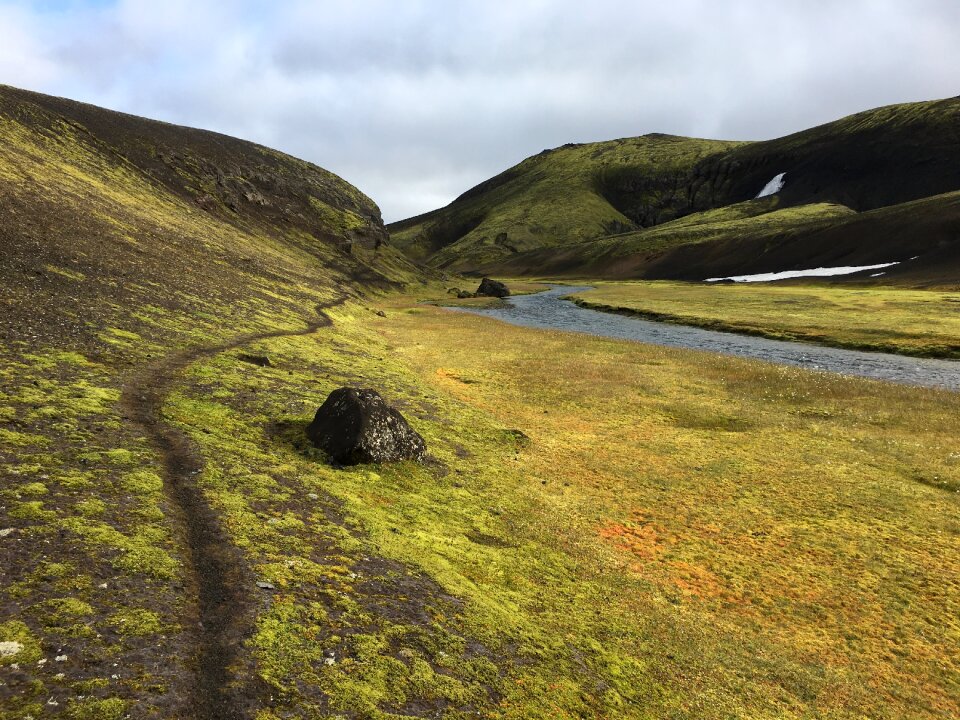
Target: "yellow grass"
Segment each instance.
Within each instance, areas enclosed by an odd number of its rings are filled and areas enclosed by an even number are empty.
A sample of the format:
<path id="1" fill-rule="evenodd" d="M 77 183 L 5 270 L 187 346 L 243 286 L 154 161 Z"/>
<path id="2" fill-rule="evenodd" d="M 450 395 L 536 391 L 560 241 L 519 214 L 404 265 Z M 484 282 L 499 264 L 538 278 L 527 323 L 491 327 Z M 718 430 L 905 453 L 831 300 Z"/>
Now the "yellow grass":
<path id="1" fill-rule="evenodd" d="M 771 338 L 807 341 L 831 345 L 936 357 L 960 357 L 960 293 L 883 287 L 843 287 L 820 284 L 747 284 L 723 285 L 658 281 L 601 283 L 594 290 L 576 295 L 581 304 L 599 309 L 627 311 L 651 318 L 718 329 L 762 335 Z"/>

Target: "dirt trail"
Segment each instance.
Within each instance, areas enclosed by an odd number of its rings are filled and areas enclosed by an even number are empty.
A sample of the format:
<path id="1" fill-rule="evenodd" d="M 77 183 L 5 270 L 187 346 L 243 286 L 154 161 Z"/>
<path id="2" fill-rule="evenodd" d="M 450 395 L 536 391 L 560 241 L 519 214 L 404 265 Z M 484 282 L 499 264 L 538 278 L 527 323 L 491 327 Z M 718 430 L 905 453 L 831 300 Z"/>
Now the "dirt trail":
<path id="1" fill-rule="evenodd" d="M 252 691 L 232 686 L 231 668 L 241 643 L 249 631 L 249 599 L 254 582 L 240 552 L 230 541 L 196 481 L 204 465 L 203 457 L 187 435 L 163 419 L 162 408 L 181 372 L 195 361 L 259 340 L 306 335 L 333 324 L 324 311 L 344 303 L 348 296 L 342 295 L 333 301 L 316 306 L 319 317 L 301 330 L 245 334 L 223 344 L 191 348 L 170 354 L 152 363 L 126 382 L 121 396 L 131 421 L 148 437 L 161 458 L 165 487 L 180 516 L 192 584 L 196 594 L 195 606 L 200 624 L 198 643 L 195 709 L 197 720 L 239 720 L 251 716 Z"/>

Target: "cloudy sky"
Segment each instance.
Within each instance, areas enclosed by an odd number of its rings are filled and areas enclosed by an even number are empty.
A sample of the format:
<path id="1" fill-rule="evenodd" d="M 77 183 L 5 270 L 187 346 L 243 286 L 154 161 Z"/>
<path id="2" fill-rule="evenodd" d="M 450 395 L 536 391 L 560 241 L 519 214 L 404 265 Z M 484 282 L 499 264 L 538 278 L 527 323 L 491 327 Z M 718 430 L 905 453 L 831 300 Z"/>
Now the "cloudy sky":
<path id="1" fill-rule="evenodd" d="M 0 0 L 0 82 L 177 123 L 213 129 L 276 147 L 337 172 L 377 200 L 388 222 L 444 205 L 463 190 L 548 146 L 657 132 L 736 139 L 772 138 L 877 105 L 960 95 L 960 2 L 956 0 L 465 0 L 232 0 Z"/>

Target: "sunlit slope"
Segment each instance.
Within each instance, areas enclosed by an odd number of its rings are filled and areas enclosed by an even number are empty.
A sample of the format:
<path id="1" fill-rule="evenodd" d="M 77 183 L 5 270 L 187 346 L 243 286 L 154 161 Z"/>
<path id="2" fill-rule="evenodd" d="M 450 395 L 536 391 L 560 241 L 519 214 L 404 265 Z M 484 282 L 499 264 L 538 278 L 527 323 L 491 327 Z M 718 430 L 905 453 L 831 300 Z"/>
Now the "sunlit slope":
<path id="1" fill-rule="evenodd" d="M 128 116 L 72 102 L 2 87 L 0 93 L 0 555 L 1 717 L 148 718 L 195 718 L 202 629 L 198 620 L 200 573 L 192 571 L 191 557 L 243 555 L 239 549 L 199 547 L 190 543 L 191 529 L 206 518 L 216 527 L 220 509 L 186 511 L 167 478 L 178 469 L 132 420 L 139 412 L 162 421 L 165 410 L 137 404 L 174 388 L 159 387 L 145 371 L 185 348 L 216 348 L 245 335 L 296 332 L 319 320 L 318 305 L 417 280 L 420 276 L 400 254 L 376 242 L 386 237 L 376 205 L 350 184 L 315 166 L 240 140 Z M 236 667 L 237 686 L 257 681 L 247 659 Z M 259 603 L 243 576 L 231 593 Z M 253 372 L 234 352 L 225 354 L 240 372 Z"/>
<path id="2" fill-rule="evenodd" d="M 941 247 L 944 224 L 954 223 L 950 210 L 934 200 L 935 231 L 914 202 L 960 189 L 960 99 L 953 99 L 882 107 L 774 140 L 750 143 L 725 143 L 666 136 L 653 136 L 560 149 L 530 159 L 462 196 L 444 209 L 389 226 L 398 246 L 431 265 L 465 271 L 523 268 L 532 273 L 544 264 L 571 274 L 646 277 L 692 277 L 732 272 L 720 267 L 762 264 L 762 270 L 782 269 L 780 252 L 757 254 L 753 239 L 776 245 L 787 235 L 792 237 L 836 226 L 839 234 L 830 236 L 840 256 L 862 257 L 883 249 L 890 260 L 913 256 L 914 245 Z M 863 212 L 903 205 L 894 215 L 899 241 L 875 243 L 855 232 L 847 234 L 850 211 Z M 602 163 L 601 147 L 632 148 L 633 159 Z M 783 189 L 773 198 L 752 200 L 779 173 L 785 173 Z M 769 221 L 735 222 L 779 210 Z M 539 203 L 541 187 L 549 188 L 551 202 Z M 674 248 L 694 244 L 699 246 L 674 256 Z M 796 260 L 804 267 L 815 261 L 802 255 Z M 917 224 L 914 229 L 909 217 L 915 211 Z"/>
<path id="3" fill-rule="evenodd" d="M 275 295 L 280 287 L 309 282 L 333 286 L 337 278 L 355 277 L 361 282 L 382 284 L 412 276 L 410 264 L 395 252 L 375 245 L 386 237 L 377 206 L 354 187 L 319 167 L 242 140 L 107 111 L 91 106 L 4 87 L 0 89 L 0 276 L 5 292 L 1 300 L 8 341 L 26 336 L 50 340 L 40 323 L 90 339 L 101 312 L 129 324 L 131 305 L 159 304 L 187 313 L 217 302 L 241 314 L 245 297 Z"/>
<path id="4" fill-rule="evenodd" d="M 857 266 L 891 262 L 900 263 L 885 270 L 882 278 L 869 278 L 869 272 L 835 278 L 834 281 L 896 282 L 915 286 L 960 287 L 960 191 L 861 213 L 856 213 L 842 206 L 818 204 L 788 208 L 750 217 L 695 224 L 697 216 L 645 230 L 595 241 L 513 255 L 501 262 L 479 265 L 481 271 L 523 275 L 616 278 L 700 280 L 710 277 L 818 267 Z"/>
<path id="5" fill-rule="evenodd" d="M 476 262 L 501 257 L 516 252 L 594 238 L 672 219 L 688 212 L 692 200 L 709 207 L 714 179 L 692 177 L 695 166 L 704 158 L 738 145 L 733 143 L 658 135 L 650 135 L 597 143 L 568 145 L 541 153 L 464 193 L 446 208 L 390 226 L 391 237 L 398 246 L 417 259 L 426 259 L 437 267 L 465 268 Z M 615 196 L 629 187 L 633 204 L 632 208 L 619 207 Z M 691 184 L 696 188 L 691 199 Z"/>

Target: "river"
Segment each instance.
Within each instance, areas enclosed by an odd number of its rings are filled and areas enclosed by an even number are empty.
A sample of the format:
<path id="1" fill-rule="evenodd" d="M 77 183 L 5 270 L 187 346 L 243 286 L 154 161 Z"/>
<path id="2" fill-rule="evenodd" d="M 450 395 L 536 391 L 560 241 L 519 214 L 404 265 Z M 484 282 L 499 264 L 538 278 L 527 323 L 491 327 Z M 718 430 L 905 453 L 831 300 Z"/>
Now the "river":
<path id="1" fill-rule="evenodd" d="M 458 306 L 456 310 L 498 319 L 518 326 L 577 332 L 619 339 L 720 353 L 812 369 L 906 384 L 960 390 L 960 361 L 918 358 L 892 354 L 834 348 L 805 343 L 782 341 L 635 318 L 583 308 L 562 297 L 573 293 L 587 291 L 590 287 L 552 286 L 549 290 L 534 294 L 509 297 L 505 307 L 481 309 Z"/>

